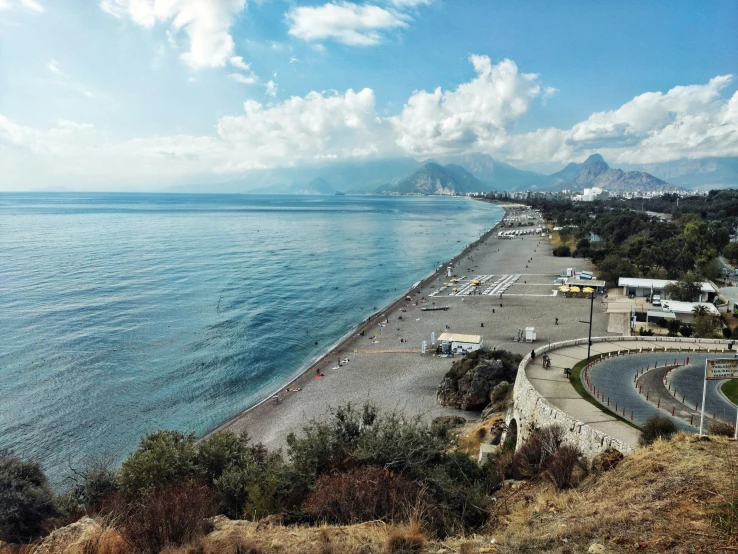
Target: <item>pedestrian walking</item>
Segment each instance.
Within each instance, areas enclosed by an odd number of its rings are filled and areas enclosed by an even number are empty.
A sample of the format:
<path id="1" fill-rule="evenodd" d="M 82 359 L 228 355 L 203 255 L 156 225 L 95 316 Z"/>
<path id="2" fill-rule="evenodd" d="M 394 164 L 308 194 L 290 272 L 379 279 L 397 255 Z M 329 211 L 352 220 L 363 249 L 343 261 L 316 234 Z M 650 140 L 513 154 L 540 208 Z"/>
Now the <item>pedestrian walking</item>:
<path id="1" fill-rule="evenodd" d="M 557 318 L 559 317 L 555 318 L 555 325 L 558 325 L 559 323 L 559 318 Z"/>
<path id="2" fill-rule="evenodd" d="M 535 360 L 535 350 L 532 350 L 531 353 L 531 360 Z"/>

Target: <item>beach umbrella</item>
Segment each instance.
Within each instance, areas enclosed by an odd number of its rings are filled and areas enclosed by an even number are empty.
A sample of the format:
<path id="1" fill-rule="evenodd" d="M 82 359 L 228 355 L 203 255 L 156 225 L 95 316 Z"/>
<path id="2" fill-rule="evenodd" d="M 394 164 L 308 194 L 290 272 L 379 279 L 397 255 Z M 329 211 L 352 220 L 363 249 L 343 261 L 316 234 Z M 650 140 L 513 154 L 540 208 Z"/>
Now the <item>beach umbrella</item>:
<path id="1" fill-rule="evenodd" d="M 586 287 L 581 291 L 588 294 L 594 292 L 594 289 L 590 287 Z"/>
<path id="2" fill-rule="evenodd" d="M 560 286 L 559 289 L 562 292 L 570 292 L 570 288 L 567 286 Z"/>
<path id="3" fill-rule="evenodd" d="M 581 289 L 577 286 L 573 286 L 571 287 L 570 288 L 570 292 L 577 293 L 581 292 Z"/>

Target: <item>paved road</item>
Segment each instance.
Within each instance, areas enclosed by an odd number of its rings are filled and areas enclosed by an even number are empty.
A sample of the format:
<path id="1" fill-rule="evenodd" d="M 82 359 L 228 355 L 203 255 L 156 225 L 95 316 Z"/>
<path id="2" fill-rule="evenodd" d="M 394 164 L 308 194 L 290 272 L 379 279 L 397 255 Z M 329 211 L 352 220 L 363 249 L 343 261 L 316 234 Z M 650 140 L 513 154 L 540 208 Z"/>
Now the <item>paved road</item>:
<path id="1" fill-rule="evenodd" d="M 609 396 L 611 408 L 617 404 L 620 411 L 624 408 L 629 418 L 632 411 L 634 423 L 641 425 L 650 417 L 656 414 L 670 418 L 683 430 L 695 432 L 698 425 L 698 417 L 692 417 L 693 426 L 689 424 L 690 417 L 699 414 L 693 409 L 696 402 L 701 402 L 705 358 L 725 357 L 721 354 L 656 352 L 626 355 L 602 361 L 589 369 L 589 380 L 604 396 L 606 400 Z M 711 415 L 714 411 L 719 419 L 735 421 L 736 408 L 717 392 L 717 382 L 708 383 L 707 411 Z M 677 399 L 663 384 L 664 364 L 673 365 L 675 358 L 678 364 L 683 364 L 687 355 L 691 363 L 685 368 L 680 368 L 671 373 L 670 378 L 671 388 L 677 392 Z M 634 383 L 634 376 L 647 368 L 651 368 L 638 378 L 637 385 L 642 386 L 641 393 Z M 686 402 L 680 402 L 683 394 Z M 670 416 L 673 407 L 675 416 Z M 653 369 L 656 363 L 659 369 Z"/>

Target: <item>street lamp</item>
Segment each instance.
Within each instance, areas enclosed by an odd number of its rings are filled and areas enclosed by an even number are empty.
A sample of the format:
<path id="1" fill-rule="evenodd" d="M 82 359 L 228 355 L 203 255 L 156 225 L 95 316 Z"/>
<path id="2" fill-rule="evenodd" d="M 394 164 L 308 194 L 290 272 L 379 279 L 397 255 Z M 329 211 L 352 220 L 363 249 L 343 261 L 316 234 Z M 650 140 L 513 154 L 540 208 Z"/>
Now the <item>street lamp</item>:
<path id="1" fill-rule="evenodd" d="M 592 342 L 591 341 L 592 328 L 593 312 L 593 307 L 596 290 L 593 290 L 591 294 L 591 299 L 590 314 L 589 321 L 584 321 L 580 320 L 581 323 L 585 323 L 589 325 L 588 340 L 588 350 L 587 359 L 589 361 Z"/>

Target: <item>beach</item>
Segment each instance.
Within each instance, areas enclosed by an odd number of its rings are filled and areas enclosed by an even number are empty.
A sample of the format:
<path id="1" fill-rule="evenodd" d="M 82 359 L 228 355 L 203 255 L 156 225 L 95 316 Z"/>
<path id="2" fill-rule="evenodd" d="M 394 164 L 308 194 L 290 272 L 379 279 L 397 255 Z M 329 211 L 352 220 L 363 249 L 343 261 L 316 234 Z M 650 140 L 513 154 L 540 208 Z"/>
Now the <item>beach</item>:
<path id="1" fill-rule="evenodd" d="M 485 349 L 505 349 L 521 355 L 550 342 L 587 337 L 590 302 L 589 298 L 569 298 L 556 294 L 555 278 L 568 267 L 592 269 L 586 260 L 554 257 L 548 237 L 532 234 L 509 240 L 496 239 L 499 224 L 447 263 L 435 274 L 424 280 L 387 308 L 364 322 L 293 381 L 272 396 L 214 430 L 247 431 L 254 442 L 261 442 L 270 448 L 283 447 L 288 433 L 299 431 L 309 420 L 327 417 L 330 408 L 350 403 L 359 406 L 368 402 L 383 411 L 398 411 L 409 417 L 420 416 L 430 418 L 447 415 L 461 415 L 469 419 L 479 417 L 477 412 L 465 412 L 440 406 L 436 400 L 437 387 L 454 361 L 451 357 L 437 356 L 431 342 L 431 332 L 437 337 L 446 330 L 455 333 L 481 335 Z M 454 276 L 467 283 L 477 277 L 486 277 L 488 282 L 477 288 L 482 292 L 501 279 L 512 284 L 501 294 L 448 295 L 452 287 L 436 292 L 450 279 L 442 270 L 453 265 Z M 595 301 L 592 336 L 607 335 L 607 318 L 599 296 Z M 534 326 L 537 337 L 534 343 L 514 341 L 518 331 Z M 447 311 L 422 311 L 424 307 L 449 306 Z M 422 341 L 427 341 L 427 354 L 420 354 Z"/>

